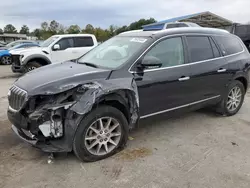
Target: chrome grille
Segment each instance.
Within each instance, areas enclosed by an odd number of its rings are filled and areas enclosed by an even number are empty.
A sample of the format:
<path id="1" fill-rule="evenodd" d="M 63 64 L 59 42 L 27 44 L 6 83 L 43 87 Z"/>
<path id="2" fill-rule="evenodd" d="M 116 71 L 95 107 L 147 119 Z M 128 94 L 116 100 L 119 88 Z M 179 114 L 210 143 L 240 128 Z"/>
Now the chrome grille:
<path id="1" fill-rule="evenodd" d="M 24 104 L 27 97 L 27 92 L 14 85 L 10 88 L 8 98 L 9 102 L 9 106 L 14 110 L 20 110 Z"/>

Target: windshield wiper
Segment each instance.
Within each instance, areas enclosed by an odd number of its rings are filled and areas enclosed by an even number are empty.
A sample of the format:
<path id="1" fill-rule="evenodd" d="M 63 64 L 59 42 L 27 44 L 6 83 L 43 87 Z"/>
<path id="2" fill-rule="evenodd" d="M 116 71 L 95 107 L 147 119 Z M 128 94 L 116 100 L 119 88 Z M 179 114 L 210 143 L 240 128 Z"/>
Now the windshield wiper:
<path id="1" fill-rule="evenodd" d="M 97 68 L 99 67 L 95 64 L 86 62 L 81 63 L 77 62 L 80 64 L 84 64 L 88 66 L 95 67 L 93 68 Z"/>

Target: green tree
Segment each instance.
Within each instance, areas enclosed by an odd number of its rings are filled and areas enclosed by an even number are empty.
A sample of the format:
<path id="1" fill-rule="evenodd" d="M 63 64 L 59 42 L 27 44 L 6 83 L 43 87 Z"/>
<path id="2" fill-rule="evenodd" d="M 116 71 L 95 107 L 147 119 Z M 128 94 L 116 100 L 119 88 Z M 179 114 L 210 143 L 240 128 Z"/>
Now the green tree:
<path id="1" fill-rule="evenodd" d="M 59 23 L 54 20 L 53 19 L 50 23 L 49 28 L 49 30 L 51 33 L 53 35 L 57 33 L 59 29 Z"/>
<path id="2" fill-rule="evenodd" d="M 97 41 L 102 42 L 107 40 L 110 36 L 110 34 L 108 30 L 104 30 L 99 27 L 97 28 L 95 28 L 94 35 L 96 36 L 97 40 Z"/>
<path id="3" fill-rule="evenodd" d="M 20 30 L 19 33 L 22 34 L 29 34 L 29 29 L 27 25 L 23 25 Z"/>
<path id="4" fill-rule="evenodd" d="M 116 34 L 115 31 L 116 31 L 118 27 L 114 26 L 115 25 L 110 25 L 108 30 L 109 32 L 109 36 L 112 37 Z"/>
<path id="5" fill-rule="evenodd" d="M 31 34 L 33 36 L 38 37 L 36 38 L 41 39 L 41 29 L 37 29 L 39 28 L 35 29 Z"/>
<path id="6" fill-rule="evenodd" d="M 77 34 L 81 32 L 81 28 L 77 25 L 72 25 L 67 29 L 67 33 L 72 34 Z"/>
<path id="7" fill-rule="evenodd" d="M 149 18 L 151 19 L 141 19 L 137 21 L 130 24 L 128 28 L 129 30 L 133 30 L 142 29 L 142 26 L 145 25 L 151 24 L 156 22 L 157 21 L 153 18 Z"/>
<path id="8" fill-rule="evenodd" d="M 3 34 L 3 31 L 0 27 L 0 34 Z"/>
<path id="9" fill-rule="evenodd" d="M 87 24 L 85 28 L 82 32 L 85 33 L 94 34 L 95 29 L 91 24 Z"/>
<path id="10" fill-rule="evenodd" d="M 67 30 L 66 27 L 65 27 L 61 24 L 59 24 L 58 31 L 57 33 L 60 34 L 65 34 L 66 30 Z"/>
<path id="11" fill-rule="evenodd" d="M 17 31 L 15 27 L 11 24 L 9 24 L 5 26 L 4 29 L 4 33 L 17 33 Z"/>
<path id="12" fill-rule="evenodd" d="M 117 29 L 116 28 L 115 34 L 120 34 L 121 33 L 129 30 L 128 26 L 125 25 L 121 27 Z"/>
<path id="13" fill-rule="evenodd" d="M 42 22 L 41 24 L 41 28 L 43 31 L 47 31 L 48 29 L 48 23 L 46 22 Z"/>

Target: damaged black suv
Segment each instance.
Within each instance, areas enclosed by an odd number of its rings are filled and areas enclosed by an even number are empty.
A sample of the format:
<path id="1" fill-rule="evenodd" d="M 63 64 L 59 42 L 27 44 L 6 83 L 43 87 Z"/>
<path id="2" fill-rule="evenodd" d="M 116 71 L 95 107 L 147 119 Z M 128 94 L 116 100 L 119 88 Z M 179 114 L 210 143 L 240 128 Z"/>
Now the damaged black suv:
<path id="1" fill-rule="evenodd" d="M 136 31 L 123 33 L 103 43 L 75 61 L 65 62 L 46 66 L 30 72 L 18 79 L 10 89 L 8 95 L 9 103 L 8 116 L 13 125 L 12 128 L 19 137 L 46 152 L 69 152 L 73 150 L 77 157 L 84 161 L 96 161 L 110 156 L 125 146 L 128 138 L 128 131 L 137 124 L 138 120 L 165 113 L 172 112 L 195 110 L 207 106 L 213 106 L 217 112 L 229 116 L 238 112 L 242 105 L 248 84 L 248 71 L 250 60 L 249 52 L 239 38 L 222 30 L 202 28 L 180 28 L 161 31 Z"/>

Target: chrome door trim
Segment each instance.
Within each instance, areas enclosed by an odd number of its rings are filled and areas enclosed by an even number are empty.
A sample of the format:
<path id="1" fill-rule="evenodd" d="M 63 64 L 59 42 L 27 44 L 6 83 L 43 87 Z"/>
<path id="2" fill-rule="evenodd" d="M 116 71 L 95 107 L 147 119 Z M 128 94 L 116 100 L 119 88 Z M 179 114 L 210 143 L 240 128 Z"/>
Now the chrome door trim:
<path id="1" fill-rule="evenodd" d="M 212 97 L 201 100 L 191 103 L 187 104 L 172 108 L 157 112 L 146 115 L 140 117 L 140 119 L 142 119 L 153 116 L 167 112 L 175 110 L 186 107 L 197 104 L 203 102 L 213 99 L 220 97 L 222 95 L 219 95 Z"/>

